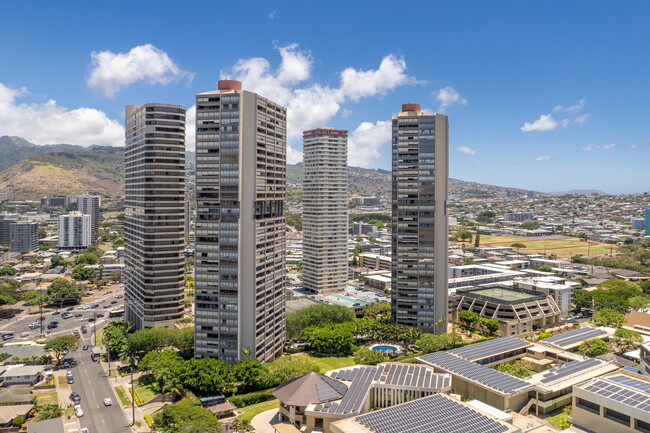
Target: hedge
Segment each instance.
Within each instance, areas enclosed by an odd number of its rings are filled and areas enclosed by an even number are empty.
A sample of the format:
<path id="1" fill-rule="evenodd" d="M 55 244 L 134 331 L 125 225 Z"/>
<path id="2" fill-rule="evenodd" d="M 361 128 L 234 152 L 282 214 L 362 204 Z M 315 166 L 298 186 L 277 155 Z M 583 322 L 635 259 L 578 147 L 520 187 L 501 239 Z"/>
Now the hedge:
<path id="1" fill-rule="evenodd" d="M 131 392 L 134 397 L 135 401 L 135 402 L 138 407 L 143 406 L 143 402 L 140 399 L 137 393 L 138 392 L 135 392 L 133 385 L 130 389 Z"/>
<path id="2" fill-rule="evenodd" d="M 230 397 L 228 400 L 237 407 L 240 408 L 251 405 L 275 399 L 272 393 L 275 390 L 265 390 L 267 391 L 255 392 L 243 395 L 235 396 Z"/>
<path id="3" fill-rule="evenodd" d="M 149 414 L 145 414 L 144 417 L 145 420 L 147 424 L 151 429 L 153 425 L 153 424 L 151 416 Z"/>

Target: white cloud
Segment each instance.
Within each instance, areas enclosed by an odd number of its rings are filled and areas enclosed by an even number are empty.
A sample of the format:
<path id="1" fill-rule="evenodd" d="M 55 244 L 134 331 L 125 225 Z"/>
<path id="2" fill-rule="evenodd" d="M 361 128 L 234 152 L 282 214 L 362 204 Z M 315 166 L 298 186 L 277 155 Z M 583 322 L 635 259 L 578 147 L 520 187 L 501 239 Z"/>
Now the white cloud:
<path id="1" fill-rule="evenodd" d="M 541 161 L 539 162 L 548 161 L 552 159 L 553 158 L 549 155 L 539 155 L 535 157 L 535 161 Z"/>
<path id="2" fill-rule="evenodd" d="M 587 120 L 588 120 L 591 115 L 589 114 L 585 114 L 578 117 L 574 120 L 574 123 L 578 124 L 579 126 L 583 126 Z"/>
<path id="3" fill-rule="evenodd" d="M 172 82 L 177 82 L 186 77 L 191 81 L 195 75 L 188 71 L 183 70 L 163 51 L 150 44 L 133 47 L 128 53 L 114 53 L 110 51 L 91 52 L 92 64 L 90 76 L 86 80 L 88 88 L 100 90 L 109 98 L 113 98 L 118 91 L 139 81 L 143 81 L 149 84 L 159 84 L 166 85 Z"/>
<path id="4" fill-rule="evenodd" d="M 14 89 L 0 83 L 0 129 L 3 135 L 13 135 L 23 137 L 29 141 L 37 144 L 66 143 L 88 146 L 95 144 L 119 146 L 124 146 L 124 129 L 117 120 L 109 119 L 104 112 L 91 108 L 82 107 L 70 110 L 57 104 L 55 100 L 49 100 L 44 103 L 17 103 L 16 99 L 29 93 L 26 88 Z"/>
<path id="5" fill-rule="evenodd" d="M 461 96 L 453 87 L 449 86 L 442 89 L 440 89 L 437 96 L 437 100 L 441 102 L 441 104 L 438 110 L 439 112 L 443 112 L 449 106 L 456 103 L 463 105 L 467 105 L 467 100 Z"/>
<path id="6" fill-rule="evenodd" d="M 598 144 L 594 144 L 590 143 L 583 147 L 582 150 L 586 151 L 599 150 L 604 150 L 613 148 L 617 145 L 614 143 L 609 143 L 600 145 Z"/>
<path id="7" fill-rule="evenodd" d="M 384 57 L 377 69 L 363 70 L 348 67 L 339 74 L 339 87 L 334 87 L 319 83 L 300 84 L 310 80 L 314 61 L 309 52 L 300 49 L 296 43 L 281 47 L 276 46 L 281 58 L 280 66 L 274 69 L 267 59 L 259 57 L 239 60 L 230 68 L 220 71 L 220 79 L 234 79 L 242 82 L 244 89 L 252 91 L 287 107 L 287 134 L 289 142 L 287 154 L 296 157 L 301 154 L 292 146 L 302 135 L 302 131 L 326 125 L 342 109 L 341 104 L 352 101 L 356 102 L 363 98 L 381 96 L 401 85 L 417 83 L 415 79 L 406 74 L 406 63 L 404 59 L 391 54 Z M 343 116 L 347 115 L 348 111 L 343 111 Z M 363 122 L 357 130 L 367 123 Z"/>
<path id="8" fill-rule="evenodd" d="M 380 149 L 383 145 L 390 144 L 391 136 L 391 121 L 377 121 L 376 123 L 368 122 L 363 122 L 349 135 L 348 158 L 348 166 L 369 167 L 382 156 Z"/>
<path id="9" fill-rule="evenodd" d="M 186 150 L 195 151 L 195 136 L 196 128 L 195 130 L 196 110 L 196 105 L 193 105 L 186 110 L 186 127 L 185 140 Z"/>
<path id="10" fill-rule="evenodd" d="M 457 148 L 457 150 L 463 153 L 470 155 L 474 155 L 476 152 L 475 150 L 467 146 L 461 146 Z"/>
<path id="11" fill-rule="evenodd" d="M 571 106 L 567 107 L 566 108 L 561 105 L 557 105 L 554 109 L 554 111 L 560 111 L 567 112 L 576 113 L 580 112 L 584 108 L 586 103 L 586 99 L 585 98 L 581 98 L 577 103 Z"/>
<path id="12" fill-rule="evenodd" d="M 563 127 L 567 127 L 570 124 L 571 120 L 569 119 L 562 119 L 561 123 Z"/>
<path id="13" fill-rule="evenodd" d="M 632 149 L 636 149 L 637 148 L 637 144 L 630 144 L 630 148 Z"/>
<path id="14" fill-rule="evenodd" d="M 552 118 L 551 114 L 542 114 L 539 119 L 531 123 L 527 121 L 520 129 L 525 132 L 536 131 L 546 131 L 555 129 L 557 126 L 557 122 Z"/>
<path id="15" fill-rule="evenodd" d="M 272 20 L 274 19 L 276 15 L 276 11 L 275 10 L 271 11 L 268 15 L 268 17 L 271 21 Z"/>

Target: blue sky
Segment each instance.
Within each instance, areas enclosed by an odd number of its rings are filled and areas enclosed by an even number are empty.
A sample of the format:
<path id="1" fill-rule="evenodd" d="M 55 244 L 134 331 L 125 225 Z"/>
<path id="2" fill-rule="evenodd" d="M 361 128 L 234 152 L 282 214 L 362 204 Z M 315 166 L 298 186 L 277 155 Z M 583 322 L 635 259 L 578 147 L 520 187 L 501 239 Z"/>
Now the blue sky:
<path id="1" fill-rule="evenodd" d="M 650 51 L 649 4 L 639 1 L 613 3 L 589 1 L 414 2 L 406 6 L 393 2 L 106 2 L 1 2 L 0 7 L 0 135 L 20 135 L 36 143 L 121 144 L 124 105 L 151 102 L 179 103 L 192 108 L 195 93 L 213 90 L 219 77 L 243 78 L 244 86 L 289 107 L 290 160 L 300 159 L 300 130 L 323 125 L 350 130 L 350 164 L 390 169 L 389 120 L 405 102 L 420 102 L 425 109 L 447 113 L 450 123 L 450 176 L 458 179 L 545 191 L 599 189 L 609 193 L 649 191 L 648 164 L 650 160 Z"/>

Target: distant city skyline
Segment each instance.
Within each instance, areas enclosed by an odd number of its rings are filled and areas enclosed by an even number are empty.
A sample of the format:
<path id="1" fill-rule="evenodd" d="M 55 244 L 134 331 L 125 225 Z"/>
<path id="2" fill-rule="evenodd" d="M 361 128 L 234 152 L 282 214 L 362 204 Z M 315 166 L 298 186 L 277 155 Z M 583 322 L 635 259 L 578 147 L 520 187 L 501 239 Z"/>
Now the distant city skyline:
<path id="1" fill-rule="evenodd" d="M 593 188 L 608 193 L 631 193 L 648 191 L 644 162 L 650 160 L 650 138 L 647 131 L 649 84 L 642 73 L 650 64 L 644 48 L 650 33 L 645 21 L 650 5 L 630 2 L 608 9 L 605 2 L 570 2 L 559 9 L 555 4 L 509 2 L 419 5 L 417 14 L 402 17 L 383 5 L 345 4 L 345 15 L 334 5 L 249 3 L 244 31 L 239 24 L 224 22 L 218 36 L 209 27 L 195 26 L 195 13 L 228 15 L 242 12 L 239 5 L 205 5 L 194 1 L 177 10 L 163 7 L 154 12 L 142 4 L 129 4 L 130 14 L 124 14 L 124 4 L 79 6 L 73 5 L 3 3 L 0 12 L 10 18 L 0 30 L 0 56 L 8 61 L 0 63 L 0 135 L 18 135 L 38 144 L 59 143 L 124 145 L 124 106 L 144 100 L 162 100 L 188 106 L 188 125 L 194 121 L 194 94 L 216 86 L 218 78 L 240 79 L 246 88 L 287 107 L 287 162 L 294 163 L 301 159 L 301 132 L 325 125 L 349 131 L 349 165 L 390 170 L 390 119 L 403 101 L 420 101 L 424 111 L 447 114 L 454 132 L 450 146 L 450 178 L 549 192 Z M 433 13 L 443 17 L 432 32 L 429 20 Z M 193 128 L 188 128 L 187 147 L 194 148 Z M 143 24 L 144 9 L 156 17 Z"/>

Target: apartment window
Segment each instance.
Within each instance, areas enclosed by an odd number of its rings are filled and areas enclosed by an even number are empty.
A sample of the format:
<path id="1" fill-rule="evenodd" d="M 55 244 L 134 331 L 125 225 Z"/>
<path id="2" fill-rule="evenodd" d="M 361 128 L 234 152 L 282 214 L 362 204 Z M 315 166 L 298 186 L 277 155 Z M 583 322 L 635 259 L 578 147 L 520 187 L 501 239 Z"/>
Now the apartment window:
<path id="1" fill-rule="evenodd" d="M 576 401 L 576 405 L 580 408 L 591 412 L 600 415 L 600 405 L 594 403 L 587 400 L 585 400 L 581 398 L 577 398 Z"/>
<path id="2" fill-rule="evenodd" d="M 630 416 L 613 410 L 608 408 L 605 408 L 605 415 L 604 413 L 605 418 L 612 420 L 627 426 L 629 427 L 630 425 Z"/>
<path id="3" fill-rule="evenodd" d="M 645 433 L 650 433 L 650 423 L 642 420 L 636 419 L 635 422 L 635 430 Z"/>

